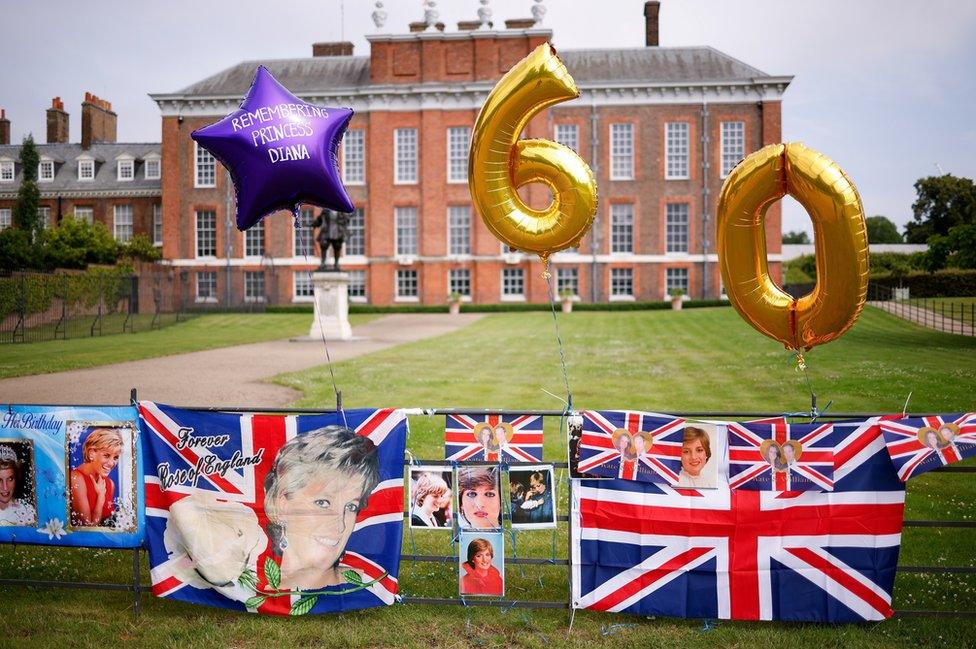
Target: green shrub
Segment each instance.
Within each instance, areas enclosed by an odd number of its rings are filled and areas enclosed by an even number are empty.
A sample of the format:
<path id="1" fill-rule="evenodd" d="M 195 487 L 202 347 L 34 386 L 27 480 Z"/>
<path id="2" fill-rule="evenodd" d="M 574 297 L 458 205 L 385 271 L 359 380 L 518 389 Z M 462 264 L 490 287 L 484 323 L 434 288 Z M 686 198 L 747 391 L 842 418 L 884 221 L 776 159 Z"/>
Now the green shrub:
<path id="1" fill-rule="evenodd" d="M 671 309 L 670 301 L 655 301 L 653 302 L 625 302 L 575 303 L 573 309 L 581 311 L 621 311 L 662 310 Z M 553 307 L 548 302 L 540 303 L 462 304 L 461 312 L 472 313 L 535 312 L 549 312 Z M 445 305 L 394 305 L 384 306 L 356 304 L 349 307 L 349 313 L 387 314 L 392 313 L 446 313 L 449 308 Z M 313 313 L 313 307 L 309 305 L 268 305 L 266 313 Z M 691 300 L 683 303 L 683 309 L 730 306 L 728 300 Z"/>
<path id="2" fill-rule="evenodd" d="M 902 276 L 888 274 L 871 277 L 870 282 L 877 285 L 893 288 L 901 286 L 908 287 L 911 297 L 957 297 L 976 296 L 976 270 L 945 269 L 934 273 L 912 272 Z"/>

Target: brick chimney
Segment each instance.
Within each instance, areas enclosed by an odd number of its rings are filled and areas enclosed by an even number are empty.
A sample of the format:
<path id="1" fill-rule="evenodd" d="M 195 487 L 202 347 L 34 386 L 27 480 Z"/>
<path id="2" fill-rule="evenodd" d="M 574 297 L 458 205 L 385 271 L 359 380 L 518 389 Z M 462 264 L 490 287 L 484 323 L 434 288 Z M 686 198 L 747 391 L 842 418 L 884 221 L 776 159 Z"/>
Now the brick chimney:
<path id="1" fill-rule="evenodd" d="M 530 29 L 535 25 L 536 21 L 532 18 L 522 18 L 518 19 L 508 19 L 504 20 L 506 29 Z"/>
<path id="2" fill-rule="evenodd" d="M 327 42 L 313 43 L 312 48 L 312 57 L 319 57 L 350 56 L 353 54 L 354 43 L 345 41 L 343 42 Z"/>
<path id="3" fill-rule="evenodd" d="M 644 11 L 645 19 L 646 47 L 652 47 L 659 46 L 659 22 L 660 2 L 656 0 L 650 0 L 645 3 Z"/>
<path id="4" fill-rule="evenodd" d="M 67 143 L 69 140 L 69 117 L 68 113 L 64 111 L 64 106 L 60 97 L 54 97 L 52 100 L 52 106 L 46 111 L 47 143 Z"/>
<path id="5" fill-rule="evenodd" d="M 93 143 L 115 143 L 117 139 L 117 115 L 111 110 L 111 103 L 98 97 L 90 92 L 86 92 L 85 99 L 82 104 L 82 122 L 81 127 L 82 131 L 81 142 L 83 149 L 89 149 Z"/>
<path id="6" fill-rule="evenodd" d="M 10 121 L 5 114 L 5 109 L 0 109 L 0 145 L 10 145 Z"/>

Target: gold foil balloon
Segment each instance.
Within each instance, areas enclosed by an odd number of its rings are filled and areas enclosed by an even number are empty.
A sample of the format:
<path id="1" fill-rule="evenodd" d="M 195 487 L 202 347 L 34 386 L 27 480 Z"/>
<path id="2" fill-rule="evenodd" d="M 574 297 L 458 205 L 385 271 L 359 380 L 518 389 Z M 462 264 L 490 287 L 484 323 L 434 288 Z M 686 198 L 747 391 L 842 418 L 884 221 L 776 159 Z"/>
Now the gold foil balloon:
<path id="1" fill-rule="evenodd" d="M 853 325 L 860 313 L 866 297 L 868 280 L 868 244 L 861 200 L 853 183 L 837 165 L 825 156 L 798 143 L 768 145 L 744 159 L 728 176 L 721 191 L 718 208 L 718 251 L 725 290 L 732 304 L 744 319 L 762 333 L 784 344 L 788 349 L 803 350 L 834 340 Z M 795 300 L 773 282 L 769 275 L 766 254 L 764 219 L 767 207 L 787 194 L 797 200 L 810 215 L 814 230 L 817 282 L 812 292 Z"/>
<path id="2" fill-rule="evenodd" d="M 544 43 L 517 64 L 496 84 L 482 108 L 474 127 L 469 158 L 469 189 L 475 205 L 488 229 L 498 238 L 511 247 L 540 255 L 546 264 L 551 253 L 579 244 L 580 239 L 590 229 L 597 207 L 596 182 L 588 165 L 571 149 L 552 141 L 539 139 L 519 140 L 519 136 L 533 116 L 551 105 L 579 97 L 575 83 L 549 43 Z M 550 189 L 554 198 L 545 210 L 536 210 L 523 203 L 517 192 L 517 188 L 530 183 L 543 183 Z"/>

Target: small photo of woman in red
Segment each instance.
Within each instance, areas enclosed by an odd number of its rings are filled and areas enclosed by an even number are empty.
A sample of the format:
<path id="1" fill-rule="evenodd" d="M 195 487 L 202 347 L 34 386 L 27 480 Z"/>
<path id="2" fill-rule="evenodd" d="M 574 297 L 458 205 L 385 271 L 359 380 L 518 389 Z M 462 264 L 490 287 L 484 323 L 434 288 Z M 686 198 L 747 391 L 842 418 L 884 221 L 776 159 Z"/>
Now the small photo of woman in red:
<path id="1" fill-rule="evenodd" d="M 124 498 L 127 506 L 123 508 L 123 516 L 119 516 L 120 497 L 133 490 L 133 431 L 129 425 L 91 424 L 83 427 L 73 426 L 77 432 L 76 439 L 70 439 L 68 452 L 70 520 L 71 527 L 127 529 L 131 526 L 131 496 Z"/>
<path id="2" fill-rule="evenodd" d="M 503 596 L 505 591 L 504 584 L 504 550 L 502 533 L 462 532 L 460 536 L 459 577 L 459 593 L 463 596 Z"/>

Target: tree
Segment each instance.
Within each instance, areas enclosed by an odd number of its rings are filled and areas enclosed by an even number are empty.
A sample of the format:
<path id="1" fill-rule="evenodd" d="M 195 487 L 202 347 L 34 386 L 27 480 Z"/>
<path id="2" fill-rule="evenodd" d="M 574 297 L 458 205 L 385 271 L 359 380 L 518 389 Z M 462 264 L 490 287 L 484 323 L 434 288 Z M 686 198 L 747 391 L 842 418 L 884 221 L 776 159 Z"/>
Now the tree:
<path id="1" fill-rule="evenodd" d="M 39 192 L 37 185 L 37 174 L 39 158 L 32 135 L 28 135 L 23 141 L 20 153 L 20 161 L 22 172 L 22 177 L 12 215 L 13 226 L 29 234 L 32 241 L 40 229 L 40 224 L 38 216 Z"/>
<path id="2" fill-rule="evenodd" d="M 967 269 L 976 269 L 976 223 L 967 225 L 958 225 L 951 228 L 946 236 L 934 235 L 928 239 L 929 250 L 925 253 L 924 264 L 927 270 L 932 271 L 938 270 L 948 267 Z"/>
<path id="3" fill-rule="evenodd" d="M 898 244 L 903 243 L 903 237 L 898 231 L 897 226 L 889 219 L 883 216 L 877 215 L 866 218 L 866 223 L 869 244 Z"/>
<path id="4" fill-rule="evenodd" d="M 912 204 L 913 220 L 906 225 L 906 238 L 909 243 L 927 243 L 930 237 L 934 235 L 947 236 L 954 226 L 976 224 L 976 184 L 970 179 L 947 174 L 919 179 L 915 184 L 918 199 Z"/>
<path id="5" fill-rule="evenodd" d="M 790 231 L 783 234 L 782 239 L 782 244 L 809 244 L 811 243 L 807 232 L 801 230 L 799 231 Z"/>

